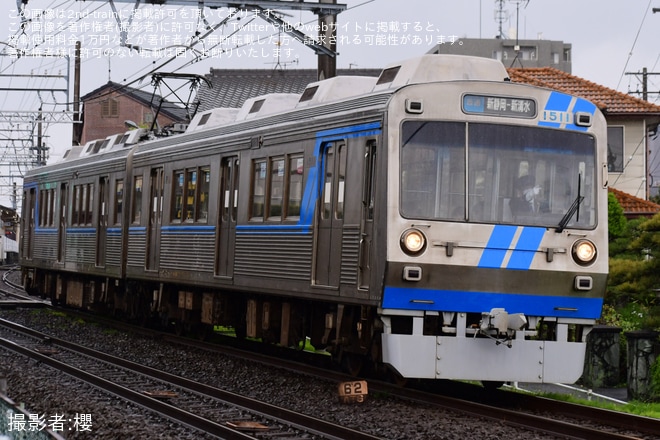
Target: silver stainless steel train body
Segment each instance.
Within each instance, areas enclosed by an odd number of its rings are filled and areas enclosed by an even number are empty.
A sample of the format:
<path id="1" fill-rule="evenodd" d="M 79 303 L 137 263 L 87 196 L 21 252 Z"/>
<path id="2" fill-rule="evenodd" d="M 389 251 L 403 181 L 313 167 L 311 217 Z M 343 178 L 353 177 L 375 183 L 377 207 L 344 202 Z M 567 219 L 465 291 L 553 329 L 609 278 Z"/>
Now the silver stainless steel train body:
<path id="1" fill-rule="evenodd" d="M 378 78 L 334 78 L 309 85 L 302 95 L 274 95 L 251 99 L 240 109 L 213 110 L 196 115 L 185 134 L 141 142 L 137 131 L 74 149 L 65 161 L 32 171 L 25 177 L 21 255 L 26 288 L 68 305 L 123 314 L 133 318 L 152 317 L 190 327 L 235 326 L 238 334 L 290 345 L 305 338 L 356 366 L 365 358 L 387 365 L 406 378 L 472 379 L 485 381 L 574 382 L 582 373 L 587 335 L 601 311 L 607 273 L 607 198 L 606 121 L 594 105 L 583 99 L 549 90 L 509 82 L 502 63 L 483 58 L 428 55 L 387 66 Z"/>

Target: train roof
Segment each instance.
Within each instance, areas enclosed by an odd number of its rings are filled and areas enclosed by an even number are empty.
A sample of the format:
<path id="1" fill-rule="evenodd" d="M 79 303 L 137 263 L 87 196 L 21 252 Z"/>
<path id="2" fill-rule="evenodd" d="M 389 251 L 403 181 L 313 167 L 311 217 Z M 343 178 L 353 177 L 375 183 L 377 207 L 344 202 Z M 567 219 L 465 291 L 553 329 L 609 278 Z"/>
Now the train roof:
<path id="1" fill-rule="evenodd" d="M 390 64 L 383 69 L 379 77 L 339 76 L 309 84 L 302 94 L 286 93 L 274 93 L 247 99 L 240 109 L 232 108 L 213 109 L 197 113 L 184 132 L 189 133 L 217 128 L 276 115 L 285 112 L 352 100 L 370 95 L 388 95 L 405 85 L 435 82 L 471 80 L 503 82 L 509 79 L 507 71 L 500 61 L 474 56 L 427 54 L 399 62 Z M 72 147 L 62 160 L 69 161 L 135 145 L 146 139 L 155 139 L 142 129 L 138 129 L 88 142 L 84 147 Z"/>

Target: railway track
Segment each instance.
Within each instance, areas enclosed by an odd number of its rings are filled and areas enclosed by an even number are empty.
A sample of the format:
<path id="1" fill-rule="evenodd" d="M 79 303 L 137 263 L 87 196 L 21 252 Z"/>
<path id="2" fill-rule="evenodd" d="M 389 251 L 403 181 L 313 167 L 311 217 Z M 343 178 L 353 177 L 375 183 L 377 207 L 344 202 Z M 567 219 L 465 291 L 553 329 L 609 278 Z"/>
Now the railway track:
<path id="1" fill-rule="evenodd" d="M 250 408 L 252 400 L 218 389 L 210 388 L 207 384 L 191 381 L 85 348 L 77 345 L 19 326 L 8 332 L 26 339 L 24 343 L 2 343 L 25 355 L 37 358 L 43 363 L 59 368 L 56 362 L 70 356 L 75 360 L 66 363 L 70 376 L 81 377 L 85 376 L 76 369 L 83 359 L 92 359 L 91 364 L 107 365 L 111 372 L 98 375 L 92 367 L 84 368 L 89 376 L 89 382 L 129 401 L 135 402 L 167 417 L 189 426 L 201 425 L 199 431 L 226 438 L 256 438 L 260 435 L 271 437 L 278 434 L 278 425 L 287 431 L 291 425 L 300 427 L 298 435 L 308 438 L 377 438 L 354 430 L 341 431 L 337 424 L 320 423 L 299 413 L 257 402 L 250 420 L 229 409 L 220 410 L 220 415 L 205 412 L 218 402 L 239 408 Z M 369 381 L 370 393 L 394 396 L 421 403 L 426 406 L 487 419 L 516 428 L 522 428 L 562 438 L 593 439 L 645 439 L 660 438 L 660 421 L 617 412 L 607 411 L 514 393 L 499 391 L 494 394 L 484 394 L 480 388 L 475 392 L 474 387 L 459 385 L 460 390 L 449 396 L 412 389 L 407 389 L 376 381 Z M 354 379 L 338 373 L 251 353 L 238 354 L 230 348 L 231 356 L 247 356 L 253 362 L 268 363 L 291 370 L 304 371 L 305 375 L 339 382 Z M 187 346 L 193 346 L 210 351 L 220 350 L 226 353 L 228 349 L 169 335 L 155 337 Z M 246 432 L 235 428 L 251 426 L 256 431 Z M 257 431 L 261 424 L 270 428 L 268 432 Z M 187 406 L 191 409 L 186 413 L 175 414 Z M 264 415 L 275 413 L 274 417 L 267 421 Z M 0 321 L 0 329 L 6 328 L 5 321 Z M 150 332 L 140 327 L 139 332 Z"/>
<path id="2" fill-rule="evenodd" d="M 10 279 L 13 271 L 20 270 L 19 266 L 0 266 L 0 271 L 2 274 L 2 285 L 0 285 L 0 307 L 8 308 L 21 307 L 43 307 L 50 304 L 50 301 L 47 301 L 31 297 L 27 294 L 21 286 L 15 283 Z"/>
<path id="3" fill-rule="evenodd" d="M 0 320 L 0 346 L 36 360 L 55 369 L 136 404 L 147 408 L 169 419 L 188 426 L 200 432 L 226 439 L 249 439 L 285 436 L 291 439 L 339 439 L 374 440 L 376 437 L 297 413 L 256 400 L 231 393 L 200 383 L 73 344 L 4 320 Z"/>

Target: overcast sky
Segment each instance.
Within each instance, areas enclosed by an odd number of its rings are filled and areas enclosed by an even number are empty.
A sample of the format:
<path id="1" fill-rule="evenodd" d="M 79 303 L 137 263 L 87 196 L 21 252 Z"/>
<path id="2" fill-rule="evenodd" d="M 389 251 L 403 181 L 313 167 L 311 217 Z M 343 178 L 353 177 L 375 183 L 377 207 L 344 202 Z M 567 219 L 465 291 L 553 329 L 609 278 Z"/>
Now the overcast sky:
<path id="1" fill-rule="evenodd" d="M 505 1 L 500 14 L 497 0 L 345 0 L 348 9 L 337 16 L 338 67 L 380 68 L 389 63 L 425 53 L 440 41 L 457 44 L 460 38 L 492 38 L 499 34 L 500 22 L 505 36 L 515 38 L 517 28 L 519 38 L 557 40 L 572 44 L 572 74 L 623 92 L 641 90 L 638 78 L 625 72 L 638 72 L 646 67 L 649 72 L 660 72 L 660 13 L 652 13 L 653 8 L 660 8 L 660 0 L 631 0 L 626 2 L 607 0 L 557 0 Z M 227 16 L 228 10 L 205 8 L 203 18 L 196 13 L 197 7 L 140 5 L 139 15 L 129 20 L 135 1 L 115 0 L 114 4 L 122 17 L 122 24 L 128 28 L 125 37 L 117 31 L 112 6 L 108 1 L 28 0 L 23 32 L 15 0 L 3 0 L 10 9 L 0 12 L 0 50 L 9 53 L 15 48 L 42 51 L 70 51 L 76 38 L 83 42 L 82 79 L 81 94 L 86 94 L 110 80 L 139 87 L 149 87 L 149 78 L 137 81 L 159 65 L 161 70 L 205 74 L 212 68 L 316 68 L 316 59 L 312 49 L 281 35 L 261 19 L 246 13 L 214 31 L 208 30 Z M 37 75 L 66 74 L 67 65 L 60 59 L 2 56 L 0 60 L 0 87 L 21 87 L 66 88 L 62 80 L 37 77 L 18 79 L 5 76 L 18 74 Z M 0 93 L 0 112 L 24 108 L 35 111 L 42 101 L 45 109 L 64 110 L 62 103 L 71 100 L 62 93 L 45 94 L 4 92 Z M 311 13 L 282 9 L 284 20 L 311 36 L 315 36 L 316 16 Z M 63 131 L 64 135 L 50 135 L 51 156 L 56 158 L 69 144 L 68 131 L 55 128 L 49 133 Z M 660 91 L 660 76 L 650 75 L 649 91 Z M 141 47 L 141 51 L 120 46 L 121 41 Z M 196 34 L 205 39 L 191 44 L 190 38 Z M 197 63 L 192 51 L 205 54 Z M 172 61 L 170 55 L 177 51 L 182 55 Z M 657 103 L 656 95 L 651 95 L 650 100 Z M 55 102 L 61 105 L 48 107 Z"/>
<path id="2" fill-rule="evenodd" d="M 515 1 L 504 1 L 502 27 L 506 36 L 514 37 L 517 26 L 519 38 L 560 40 L 573 45 L 573 74 L 624 92 L 637 87 L 636 79 L 623 73 L 659 69 L 660 13 L 652 13 L 653 7 L 660 8 L 660 0 L 632 0 L 627 2 L 604 0 L 547 0 Z M 385 64 L 427 52 L 436 41 L 460 38 L 491 38 L 498 34 L 500 23 L 496 20 L 498 0 L 408 0 L 345 0 L 348 9 L 338 15 L 338 67 L 381 67 Z M 140 6 L 143 17 L 133 19 L 126 41 L 151 50 L 147 57 L 115 44 L 120 38 L 119 33 L 106 27 L 117 23 L 108 15 L 114 11 L 106 1 L 28 0 L 28 11 L 50 10 L 58 14 L 40 22 L 41 34 L 54 33 L 50 27 L 65 24 L 70 28 L 79 24 L 73 31 L 55 33 L 69 43 L 73 34 L 83 39 L 83 49 L 92 50 L 99 47 L 114 55 L 106 56 L 98 52 L 87 54 L 83 62 L 83 94 L 105 83 L 109 77 L 117 83 L 136 78 L 169 59 L 156 54 L 155 50 L 175 46 L 177 34 L 184 38 L 192 34 L 191 27 L 203 34 L 207 32 L 203 21 L 194 19 L 195 8 L 177 6 L 165 7 Z M 223 38 L 229 39 L 223 48 L 238 47 L 233 51 L 213 55 L 205 61 L 186 67 L 185 71 L 203 74 L 211 67 L 272 68 L 279 62 L 281 68 L 316 67 L 313 51 L 285 36 L 280 37 L 261 19 L 246 15 L 239 21 L 233 20 L 206 38 L 206 47 Z M 284 20 L 293 25 L 303 24 L 305 33 L 314 37 L 315 16 L 310 13 L 282 9 Z M 8 29 L 7 35 L 0 35 L 0 41 L 11 42 L 18 34 L 19 21 L 9 12 L 0 14 L 0 29 Z M 205 8 L 206 24 L 214 25 L 227 15 L 226 9 L 212 10 Z M 115 0 L 116 7 L 126 18 L 136 3 Z M 186 59 L 173 61 L 162 69 L 173 70 L 193 59 L 189 52 Z M 45 42 L 39 47 L 70 48 L 71 44 Z M 146 17 L 149 10 L 165 12 L 165 16 Z M 32 23 L 26 34 L 31 37 L 40 32 Z M 278 38 L 282 44 L 279 60 L 275 52 Z M 660 77 L 651 78 L 657 91 Z M 109 45 L 101 45 L 103 36 L 111 40 Z M 201 51 L 205 44 L 196 44 L 194 48 Z M 13 7 L 15 12 L 14 0 L 4 0 Z M 7 61 L 3 60 L 1 66 L 6 69 Z M 172 28 L 177 21 L 181 29 Z M 103 25 L 100 31 L 92 26 Z"/>

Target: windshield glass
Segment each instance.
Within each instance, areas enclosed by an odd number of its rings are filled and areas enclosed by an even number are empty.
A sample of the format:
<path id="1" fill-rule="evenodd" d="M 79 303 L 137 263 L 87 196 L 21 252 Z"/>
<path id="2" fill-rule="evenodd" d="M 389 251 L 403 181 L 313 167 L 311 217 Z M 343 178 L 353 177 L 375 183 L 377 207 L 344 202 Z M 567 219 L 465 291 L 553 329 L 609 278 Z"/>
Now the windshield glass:
<path id="1" fill-rule="evenodd" d="M 407 218 L 529 225 L 556 228 L 564 220 L 570 228 L 591 228 L 595 226 L 596 217 L 594 201 L 595 181 L 595 140 L 590 134 L 544 128 L 478 123 L 407 121 L 402 125 L 401 158 L 401 214 Z M 570 219 L 563 219 L 577 199 L 579 203 Z"/>

